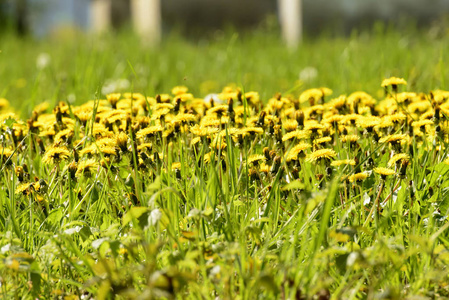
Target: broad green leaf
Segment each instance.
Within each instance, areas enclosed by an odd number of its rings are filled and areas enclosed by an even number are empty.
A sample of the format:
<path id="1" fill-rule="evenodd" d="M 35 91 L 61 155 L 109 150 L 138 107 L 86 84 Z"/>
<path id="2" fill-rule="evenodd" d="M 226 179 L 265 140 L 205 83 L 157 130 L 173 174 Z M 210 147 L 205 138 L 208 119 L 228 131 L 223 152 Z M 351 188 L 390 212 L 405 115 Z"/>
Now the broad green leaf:
<path id="1" fill-rule="evenodd" d="M 123 216 L 122 221 L 122 225 L 125 226 L 134 219 L 138 219 L 139 218 L 145 213 L 149 212 L 149 208 L 147 207 L 133 207 Z"/>

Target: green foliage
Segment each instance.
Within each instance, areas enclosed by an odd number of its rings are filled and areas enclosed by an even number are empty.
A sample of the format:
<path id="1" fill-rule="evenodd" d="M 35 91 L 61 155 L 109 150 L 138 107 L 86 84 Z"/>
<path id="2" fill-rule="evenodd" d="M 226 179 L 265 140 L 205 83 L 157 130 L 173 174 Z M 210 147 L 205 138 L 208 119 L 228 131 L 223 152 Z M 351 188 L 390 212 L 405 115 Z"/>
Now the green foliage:
<path id="1" fill-rule="evenodd" d="M 332 175 L 324 176 L 326 164 L 302 162 L 299 178 L 294 179 L 289 165 L 282 161 L 280 169 L 251 180 L 248 156 L 268 146 L 282 152 L 265 133 L 236 145 L 227 130 L 222 140 L 228 144 L 225 155 L 218 150 L 207 165 L 203 160 L 211 143 L 204 138 L 194 148 L 180 136 L 154 140 L 153 151 L 164 154 L 160 161 L 142 158 L 134 147 L 135 138 L 127 128 L 127 149 L 114 164 L 98 166 L 87 176 L 71 176 L 68 164 L 45 165 L 35 134 L 15 156 L 1 162 L 0 188 L 0 294 L 2 298 L 127 299 L 199 299 L 253 299 L 354 298 L 448 297 L 449 227 L 446 217 L 449 210 L 449 166 L 444 162 L 447 156 L 447 139 L 439 140 L 440 150 L 423 138 L 414 148 L 405 176 L 392 176 L 382 179 L 373 172 L 362 182 L 341 179 L 372 168 L 367 162 L 371 157 L 375 166 L 385 166 L 394 152 L 389 145 L 364 139 L 354 148 L 337 140 L 335 150 L 341 158 L 358 158 L 357 165 L 334 167 Z M 142 48 L 135 37 L 123 34 L 98 38 L 81 37 L 75 41 L 23 40 L 5 35 L 0 56 L 0 96 L 10 99 L 14 109 L 20 109 L 24 120 L 29 119 L 36 104 L 48 99 L 51 109 L 61 100 L 70 103 L 68 115 L 73 119 L 75 105 L 96 98 L 92 115 L 95 120 L 102 87 L 127 79 L 129 85 L 120 89 L 141 92 L 147 96 L 169 91 L 174 85 L 185 84 L 198 96 L 219 91 L 228 82 L 236 82 L 244 91 L 259 90 L 264 101 L 279 91 L 296 96 L 305 89 L 314 86 L 329 86 L 336 95 L 362 89 L 382 98 L 381 78 L 394 74 L 407 77 L 410 90 L 419 91 L 442 88 L 448 71 L 441 65 L 446 59 L 449 38 L 434 40 L 425 34 L 364 33 L 349 39 L 308 39 L 296 50 L 285 49 L 276 36 L 257 33 L 219 37 L 214 40 L 195 43 L 171 36 L 158 48 Z M 77 119 L 74 140 L 84 146 L 94 142 L 94 127 Z M 23 124 L 6 117 L 0 127 L 1 143 L 10 139 L 13 127 Z M 16 192 L 22 182 L 14 167 L 27 164 L 31 175 L 22 191 Z M 315 68 L 318 76 L 298 82 L 298 74 L 309 66 Z M 46 66 L 36 68 L 36 59 L 45 51 L 51 58 Z M 180 168 L 171 168 L 173 162 L 180 162 Z"/>

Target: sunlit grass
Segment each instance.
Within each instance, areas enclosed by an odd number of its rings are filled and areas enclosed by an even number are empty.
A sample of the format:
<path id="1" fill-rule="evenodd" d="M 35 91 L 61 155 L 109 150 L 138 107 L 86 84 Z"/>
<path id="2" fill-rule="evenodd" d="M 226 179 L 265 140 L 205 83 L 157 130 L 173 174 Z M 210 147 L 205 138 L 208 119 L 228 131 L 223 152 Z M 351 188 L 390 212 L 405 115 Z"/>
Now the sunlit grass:
<path id="1" fill-rule="evenodd" d="M 0 60 L 10 71 L 0 69 L 2 95 L 0 122 L 0 231 L 0 294 L 6 299 L 17 297 L 82 299 L 129 298 L 252 298 L 295 299 L 316 297 L 355 298 L 447 297 L 448 199 L 448 94 L 445 90 L 444 48 L 448 39 L 434 40 L 426 36 L 388 32 L 343 39 L 309 39 L 296 51 L 286 50 L 272 34 L 227 35 L 196 45 L 178 38 L 170 38 L 158 49 L 142 49 L 134 38 L 123 35 L 93 40 L 89 38 L 57 44 L 6 37 Z"/>

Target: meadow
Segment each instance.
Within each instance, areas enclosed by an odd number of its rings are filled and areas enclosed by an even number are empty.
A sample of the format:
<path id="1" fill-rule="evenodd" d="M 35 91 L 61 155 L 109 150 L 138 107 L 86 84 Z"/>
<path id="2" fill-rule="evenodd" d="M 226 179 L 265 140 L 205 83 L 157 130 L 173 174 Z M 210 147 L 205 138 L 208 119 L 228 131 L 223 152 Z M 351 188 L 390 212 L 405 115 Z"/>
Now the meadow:
<path id="1" fill-rule="evenodd" d="M 94 38 L 73 33 L 72 38 L 57 36 L 43 40 L 24 39 L 7 34 L 0 37 L 0 284 L 1 298 L 108 299 L 397 299 L 438 299 L 449 297 L 448 171 L 449 115 L 449 91 L 445 90 L 449 71 L 445 66 L 449 37 L 445 31 L 398 31 L 378 23 L 371 31 L 355 32 L 349 37 L 307 37 L 296 50 L 284 48 L 276 33 L 266 29 L 248 33 L 218 32 L 198 42 L 171 35 L 158 47 L 143 47 L 134 35 L 124 32 Z"/>

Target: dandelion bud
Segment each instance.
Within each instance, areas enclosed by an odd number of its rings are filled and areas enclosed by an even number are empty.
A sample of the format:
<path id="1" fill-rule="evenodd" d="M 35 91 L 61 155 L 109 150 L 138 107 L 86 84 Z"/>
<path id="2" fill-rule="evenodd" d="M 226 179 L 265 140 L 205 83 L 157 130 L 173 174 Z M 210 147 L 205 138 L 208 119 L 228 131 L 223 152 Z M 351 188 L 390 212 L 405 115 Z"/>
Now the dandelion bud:
<path id="1" fill-rule="evenodd" d="M 55 113 L 56 119 L 58 125 L 62 125 L 62 114 L 61 110 L 59 106 L 56 106 L 53 112 Z"/>
<path id="2" fill-rule="evenodd" d="M 299 179 L 300 172 L 300 168 L 296 166 L 292 169 L 292 171 L 291 172 L 294 179 Z"/>
<path id="3" fill-rule="evenodd" d="M 230 98 L 228 100 L 228 107 L 227 112 L 231 122 L 233 125 L 235 122 L 235 113 L 233 107 L 233 100 L 234 99 Z"/>
<path id="4" fill-rule="evenodd" d="M 266 161 L 270 161 L 271 160 L 270 151 L 268 147 L 264 147 L 263 150 L 263 154 L 265 157 Z"/>
<path id="5" fill-rule="evenodd" d="M 251 168 L 250 170 L 249 168 L 248 175 L 250 179 L 251 180 L 253 181 L 259 178 L 259 175 L 257 170 Z"/>
<path id="6" fill-rule="evenodd" d="M 178 113 L 180 108 L 181 100 L 181 98 L 177 97 L 175 100 L 175 102 L 174 109 L 173 109 L 175 113 Z"/>
<path id="7" fill-rule="evenodd" d="M 22 182 L 24 179 L 24 172 L 23 167 L 19 166 L 15 167 L 15 173 L 17 177 L 19 182 Z"/>
<path id="8" fill-rule="evenodd" d="M 229 98 L 227 103 L 228 105 L 228 113 L 230 113 L 234 111 L 233 108 L 233 99 L 231 98 Z"/>
<path id="9" fill-rule="evenodd" d="M 127 143 L 128 141 L 128 137 L 125 132 L 121 131 L 117 136 L 116 139 L 116 143 L 118 147 L 119 147 L 122 152 L 126 153 L 128 149 L 127 147 L 128 147 Z"/>
<path id="10" fill-rule="evenodd" d="M 77 164 L 75 161 L 73 162 L 68 165 L 68 169 L 67 169 L 70 175 L 71 180 L 72 179 L 75 179 L 75 175 L 77 171 L 78 167 L 77 169 Z"/>
<path id="11" fill-rule="evenodd" d="M 434 114 L 433 119 L 436 124 L 438 124 L 440 119 L 440 110 L 441 110 L 439 105 L 436 105 Z"/>
<path id="12" fill-rule="evenodd" d="M 279 92 L 275 94 L 274 98 L 279 101 L 281 100 L 281 95 L 282 97 L 281 92 L 280 94 Z"/>
<path id="13" fill-rule="evenodd" d="M 270 170 L 271 175 L 276 175 L 280 168 L 281 164 L 281 157 L 279 156 L 275 156 L 275 158 L 274 158 L 272 166 Z"/>
<path id="14" fill-rule="evenodd" d="M 266 111 L 262 111 L 259 116 L 257 123 L 256 121 L 256 126 L 259 127 L 263 127 L 265 122 Z"/>
<path id="15" fill-rule="evenodd" d="M 44 154 L 46 151 L 44 144 L 42 140 L 43 139 L 37 138 L 36 140 L 38 144 L 39 148 L 40 154 Z"/>
<path id="16" fill-rule="evenodd" d="M 276 151 L 275 150 L 271 150 L 270 152 L 269 150 L 270 159 L 274 159 L 276 156 Z"/>
<path id="17" fill-rule="evenodd" d="M 331 177 L 333 172 L 333 169 L 329 167 L 327 167 L 326 170 L 326 175 L 329 177 Z"/>
<path id="18" fill-rule="evenodd" d="M 106 95 L 106 97 L 108 101 L 111 105 L 113 109 L 115 109 L 117 108 L 117 104 L 120 99 L 121 95 L 120 93 L 114 93 Z"/>
<path id="19" fill-rule="evenodd" d="M 303 127 L 304 125 L 304 120 L 305 118 L 304 113 L 301 109 L 300 111 L 297 111 L 295 117 L 298 124 L 298 128 Z"/>
<path id="20" fill-rule="evenodd" d="M 38 182 L 39 186 L 37 190 L 37 192 L 42 193 L 46 193 L 47 189 L 48 189 L 48 185 L 46 181 L 44 179 L 40 179 Z"/>
<path id="21" fill-rule="evenodd" d="M 268 129 L 268 135 L 273 135 L 275 131 L 274 127 L 274 123 L 271 119 L 270 121 L 270 125 Z"/>
<path id="22" fill-rule="evenodd" d="M 413 201 L 415 194 L 415 192 L 413 186 L 413 182 L 411 179 L 409 182 L 410 197 Z"/>
<path id="23" fill-rule="evenodd" d="M 400 178 L 404 178 L 406 175 L 407 165 L 408 167 L 409 161 L 405 160 L 402 160 L 401 166 L 399 172 L 399 176 Z"/>

